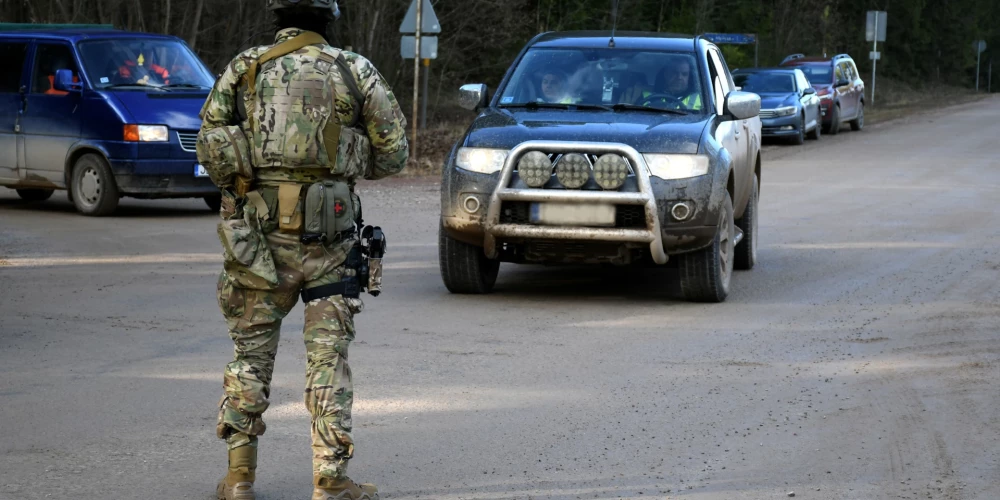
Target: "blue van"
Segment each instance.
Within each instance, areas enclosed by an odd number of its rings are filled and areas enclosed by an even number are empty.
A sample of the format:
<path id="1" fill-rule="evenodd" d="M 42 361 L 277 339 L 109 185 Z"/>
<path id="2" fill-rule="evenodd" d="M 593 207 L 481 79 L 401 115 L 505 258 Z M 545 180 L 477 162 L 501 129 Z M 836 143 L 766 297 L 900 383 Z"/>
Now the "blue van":
<path id="1" fill-rule="evenodd" d="M 67 189 L 79 213 L 96 216 L 114 213 L 121 197 L 150 198 L 202 197 L 211 209 L 218 210 L 220 193 L 196 161 L 195 143 L 200 121 L 198 114 L 215 79 L 210 71 L 181 38 L 169 36 L 113 30 L 110 26 L 34 26 L 0 25 L 0 142 L 0 186 L 12 187 L 25 200 L 41 201 L 49 198 L 55 189 Z"/>

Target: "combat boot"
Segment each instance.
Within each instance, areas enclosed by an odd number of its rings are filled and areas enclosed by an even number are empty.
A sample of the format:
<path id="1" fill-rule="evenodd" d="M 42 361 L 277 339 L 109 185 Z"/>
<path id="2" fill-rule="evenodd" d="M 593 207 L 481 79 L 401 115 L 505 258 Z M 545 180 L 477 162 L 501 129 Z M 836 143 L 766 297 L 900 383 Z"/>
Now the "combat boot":
<path id="1" fill-rule="evenodd" d="M 326 478 L 320 479 L 313 493 L 312 500 L 380 500 L 377 488 L 374 484 L 357 484 L 350 479 L 345 477 L 339 480 L 334 480 Z"/>
<path id="2" fill-rule="evenodd" d="M 246 445 L 229 450 L 229 463 L 227 475 L 221 479 L 217 487 L 217 500 L 255 500 L 255 495 L 252 484 L 255 480 L 255 471 L 257 463 L 257 450 L 255 446 Z"/>

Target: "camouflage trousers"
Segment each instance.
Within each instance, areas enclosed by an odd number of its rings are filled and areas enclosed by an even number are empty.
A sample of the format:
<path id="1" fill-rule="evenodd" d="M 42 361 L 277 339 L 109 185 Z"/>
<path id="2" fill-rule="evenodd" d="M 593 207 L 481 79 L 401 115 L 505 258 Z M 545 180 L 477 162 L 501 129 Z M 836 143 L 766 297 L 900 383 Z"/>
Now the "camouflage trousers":
<path id="1" fill-rule="evenodd" d="M 282 320 L 297 303 L 301 289 L 338 282 L 347 273 L 354 274 L 343 266 L 352 241 L 327 247 L 321 244 L 302 244 L 295 235 L 273 232 L 266 236 L 267 245 L 272 252 L 279 283 L 275 289 L 261 290 L 240 286 L 227 271 L 223 271 L 218 281 L 218 299 L 235 346 L 234 360 L 226 366 L 224 374 L 224 395 L 220 403 L 217 431 L 218 437 L 226 440 L 230 449 L 246 445 L 257 446 L 257 436 L 264 434 L 266 428 L 262 417 L 269 405 L 270 387 Z M 304 339 L 307 353 L 305 405 L 310 413 L 314 476 L 338 479 L 345 476 L 348 461 L 353 455 L 351 408 L 353 400 L 353 385 L 348 360 L 348 346 L 355 336 L 353 316 L 363 308 L 360 300 L 334 296 L 306 303 L 304 317 Z"/>

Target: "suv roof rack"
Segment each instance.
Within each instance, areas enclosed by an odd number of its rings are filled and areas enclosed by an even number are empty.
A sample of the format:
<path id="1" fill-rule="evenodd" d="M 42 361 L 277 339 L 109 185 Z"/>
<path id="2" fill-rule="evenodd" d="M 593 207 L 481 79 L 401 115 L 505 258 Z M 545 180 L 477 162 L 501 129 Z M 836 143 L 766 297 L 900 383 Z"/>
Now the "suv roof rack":
<path id="1" fill-rule="evenodd" d="M 805 55 L 801 53 L 795 53 L 797 54 L 792 54 L 786 57 L 782 60 L 780 64 L 783 64 L 791 60 L 797 59 L 806 57 L 805 56 Z"/>

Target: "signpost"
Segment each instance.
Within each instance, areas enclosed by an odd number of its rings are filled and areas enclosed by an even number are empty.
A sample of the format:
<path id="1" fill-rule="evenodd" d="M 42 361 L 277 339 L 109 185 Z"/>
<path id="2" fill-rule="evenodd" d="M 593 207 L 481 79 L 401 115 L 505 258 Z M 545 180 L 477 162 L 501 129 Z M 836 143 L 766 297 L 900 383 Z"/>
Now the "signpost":
<path id="1" fill-rule="evenodd" d="M 886 41 L 887 13 L 884 11 L 867 11 L 866 34 L 866 41 L 873 41 L 873 49 L 870 53 L 870 59 L 872 60 L 871 101 L 871 106 L 874 107 L 875 99 L 875 88 L 876 70 L 877 62 L 880 58 L 880 53 L 877 48 L 878 41 Z"/>
<path id="2" fill-rule="evenodd" d="M 749 45 L 754 45 L 754 67 L 758 67 L 758 50 L 759 46 L 756 34 L 721 33 L 707 33 L 703 37 L 716 44 Z"/>
<path id="3" fill-rule="evenodd" d="M 437 57 L 437 37 L 424 37 L 424 34 L 440 34 L 440 24 L 431 4 L 430 0 L 412 0 L 409 8 L 399 29 L 400 34 L 413 34 L 413 37 L 403 36 L 401 42 L 401 53 L 404 58 L 414 57 L 414 85 L 412 123 L 412 135 L 411 154 L 416 158 L 418 138 L 417 128 L 419 122 L 422 128 L 426 126 L 426 95 L 427 79 L 425 70 L 423 113 L 418 113 L 418 107 L 420 103 L 420 66 L 422 58 L 425 66 L 429 66 L 429 60 Z M 421 42 L 428 42 L 425 48 Z M 422 121 L 418 121 L 418 116 L 422 116 Z"/>
<path id="4" fill-rule="evenodd" d="M 980 63 L 981 55 L 986 49 L 987 45 L 985 40 L 980 40 L 974 44 L 974 48 L 977 53 L 977 59 L 976 80 L 975 89 L 978 93 L 980 74 Z"/>

